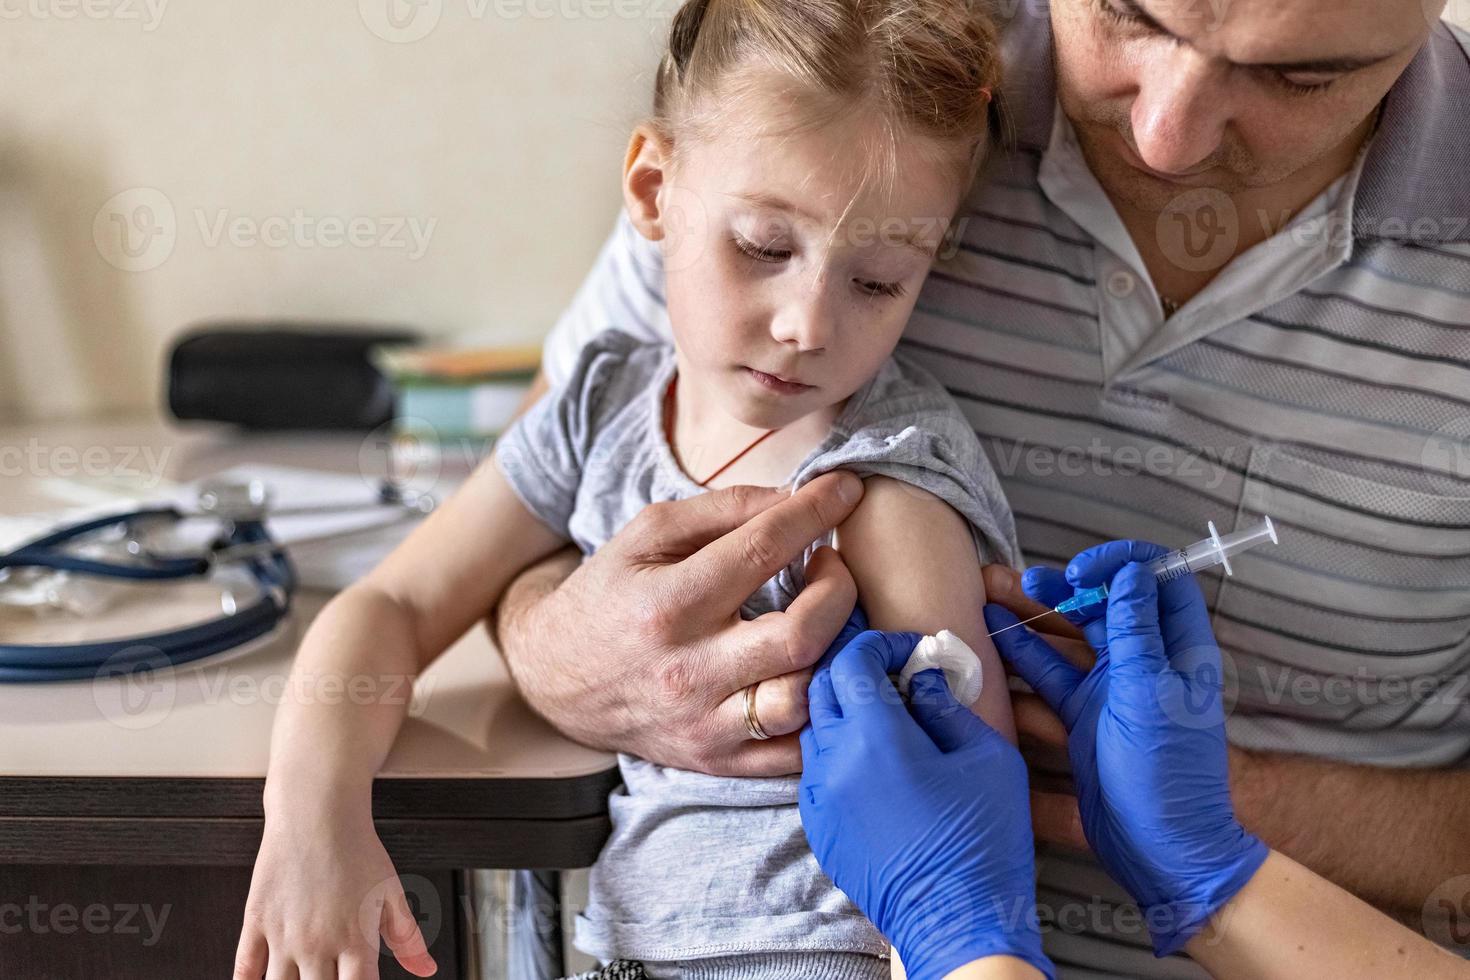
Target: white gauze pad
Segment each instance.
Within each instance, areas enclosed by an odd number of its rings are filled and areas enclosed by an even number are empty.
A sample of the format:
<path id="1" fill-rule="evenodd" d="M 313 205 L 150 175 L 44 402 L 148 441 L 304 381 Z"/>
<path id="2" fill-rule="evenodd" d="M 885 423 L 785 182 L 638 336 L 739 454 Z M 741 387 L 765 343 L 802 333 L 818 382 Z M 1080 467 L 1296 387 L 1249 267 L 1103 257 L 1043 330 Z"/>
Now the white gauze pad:
<path id="1" fill-rule="evenodd" d="M 982 667 L 977 656 L 965 642 L 948 630 L 942 630 L 936 635 L 923 637 L 916 646 L 899 675 L 898 686 L 901 693 L 908 697 L 912 678 L 923 670 L 942 669 L 951 692 L 959 704 L 970 706 L 978 699 L 983 687 Z"/>

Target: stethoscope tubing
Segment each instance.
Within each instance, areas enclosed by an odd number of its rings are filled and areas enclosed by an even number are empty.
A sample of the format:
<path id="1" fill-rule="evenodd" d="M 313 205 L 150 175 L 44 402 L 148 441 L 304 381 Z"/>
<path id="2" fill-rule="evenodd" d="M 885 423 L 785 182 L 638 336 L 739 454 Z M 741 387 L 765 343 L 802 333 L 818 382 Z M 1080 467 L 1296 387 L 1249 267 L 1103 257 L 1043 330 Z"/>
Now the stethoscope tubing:
<path id="1" fill-rule="evenodd" d="M 293 567 L 284 549 L 277 547 L 246 562 L 262 591 L 259 599 L 245 608 L 183 629 L 76 644 L 0 644 L 0 682 L 31 682 L 94 678 L 186 663 L 240 646 L 274 629 L 289 612 L 296 581 Z M 108 526 L 144 519 L 184 519 L 175 508 L 157 508 L 98 518 L 61 528 L 0 557 L 0 567 L 45 567 L 127 579 L 173 579 L 189 577 L 179 572 L 187 562 L 194 570 L 189 575 L 205 575 L 214 564 L 209 558 L 161 559 L 153 568 L 88 561 L 83 569 L 53 560 L 64 557 L 45 550 Z M 259 521 L 235 521 L 226 544 L 273 544 L 264 524 Z M 129 573 L 157 569 L 167 574 L 142 575 Z"/>

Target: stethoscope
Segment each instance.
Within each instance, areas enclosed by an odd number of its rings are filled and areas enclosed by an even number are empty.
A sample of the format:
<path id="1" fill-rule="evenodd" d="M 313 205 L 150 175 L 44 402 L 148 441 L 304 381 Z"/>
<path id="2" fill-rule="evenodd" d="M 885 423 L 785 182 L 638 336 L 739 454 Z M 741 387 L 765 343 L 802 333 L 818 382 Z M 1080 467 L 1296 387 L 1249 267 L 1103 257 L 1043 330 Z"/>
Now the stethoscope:
<path id="1" fill-rule="evenodd" d="M 204 577 L 226 564 L 237 564 L 251 574 L 259 594 L 252 603 L 240 604 L 231 590 L 221 594 L 221 615 L 180 629 L 84 643 L 11 644 L 0 641 L 0 682 L 54 681 L 124 674 L 182 664 L 242 646 L 273 631 L 288 615 L 297 581 L 286 546 L 273 540 L 266 526 L 267 518 L 389 508 L 401 511 L 395 519 L 290 541 L 292 547 L 369 531 L 429 513 L 437 504 L 429 494 L 406 490 L 390 477 L 380 483 L 375 501 L 271 509 L 268 488 L 258 480 L 201 487 L 194 512 L 171 506 L 137 509 L 65 525 L 0 556 L 0 588 L 14 569 L 43 569 L 141 582 L 165 582 Z M 199 553 L 167 554 L 150 547 L 147 539 L 158 532 L 195 520 L 220 521 L 220 532 Z M 66 553 L 64 547 L 95 536 L 106 536 L 126 559 L 117 561 Z"/>

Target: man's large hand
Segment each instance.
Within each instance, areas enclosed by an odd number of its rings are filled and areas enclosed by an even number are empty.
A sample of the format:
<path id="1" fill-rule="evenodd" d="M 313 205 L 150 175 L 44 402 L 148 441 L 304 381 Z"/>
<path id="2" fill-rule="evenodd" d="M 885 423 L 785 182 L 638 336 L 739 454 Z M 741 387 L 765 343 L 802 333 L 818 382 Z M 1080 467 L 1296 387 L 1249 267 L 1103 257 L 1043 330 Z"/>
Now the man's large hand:
<path id="1" fill-rule="evenodd" d="M 801 770 L 798 731 L 807 721 L 806 691 L 812 669 L 853 611 L 857 589 L 834 550 L 821 548 L 807 565 L 805 589 L 786 610 L 743 622 L 738 611 L 749 596 L 827 530 L 846 520 L 862 496 L 859 478 L 839 471 L 817 478 L 794 495 L 772 488 L 732 487 L 685 500 L 651 505 L 551 591 L 534 598 L 512 586 L 498 611 L 500 644 L 520 689 L 530 704 L 560 730 L 585 744 L 632 753 L 658 763 L 722 775 L 780 775 Z M 770 741 L 751 741 L 745 723 L 743 691 L 759 683 L 755 708 Z"/>

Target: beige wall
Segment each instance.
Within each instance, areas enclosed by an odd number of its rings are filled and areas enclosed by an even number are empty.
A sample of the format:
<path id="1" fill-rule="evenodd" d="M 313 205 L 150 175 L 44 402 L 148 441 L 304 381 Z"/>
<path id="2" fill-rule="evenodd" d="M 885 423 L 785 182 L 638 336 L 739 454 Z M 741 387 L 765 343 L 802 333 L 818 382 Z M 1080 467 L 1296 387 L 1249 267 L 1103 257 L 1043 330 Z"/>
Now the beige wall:
<path id="1" fill-rule="evenodd" d="M 189 322 L 216 317 L 356 318 L 410 323 L 440 334 L 471 332 L 507 340 L 535 340 L 547 329 L 585 272 L 618 207 L 617 178 L 628 128 L 648 101 L 651 69 L 676 0 L 18 0 L 0 0 L 0 416 L 38 419 L 153 409 L 158 401 L 163 357 L 171 337 Z M 1470 21 L 1470 0 L 1454 0 L 1455 17 Z M 133 253 L 122 250 L 121 223 L 128 223 Z M 389 4 L 408 19 L 389 21 Z"/>
<path id="2" fill-rule="evenodd" d="M 448 0 L 390 1 L 412 17 L 401 30 L 385 19 L 386 0 L 0 0 L 0 414 L 26 419 L 151 409 L 157 402 L 168 339 L 187 323 L 214 317 L 364 318 L 412 323 L 434 332 L 478 331 L 509 339 L 539 340 L 589 265 L 619 206 L 617 181 L 629 127 L 648 102 L 650 76 L 675 0 Z M 118 220 L 131 220 L 134 256 L 121 250 Z"/>

